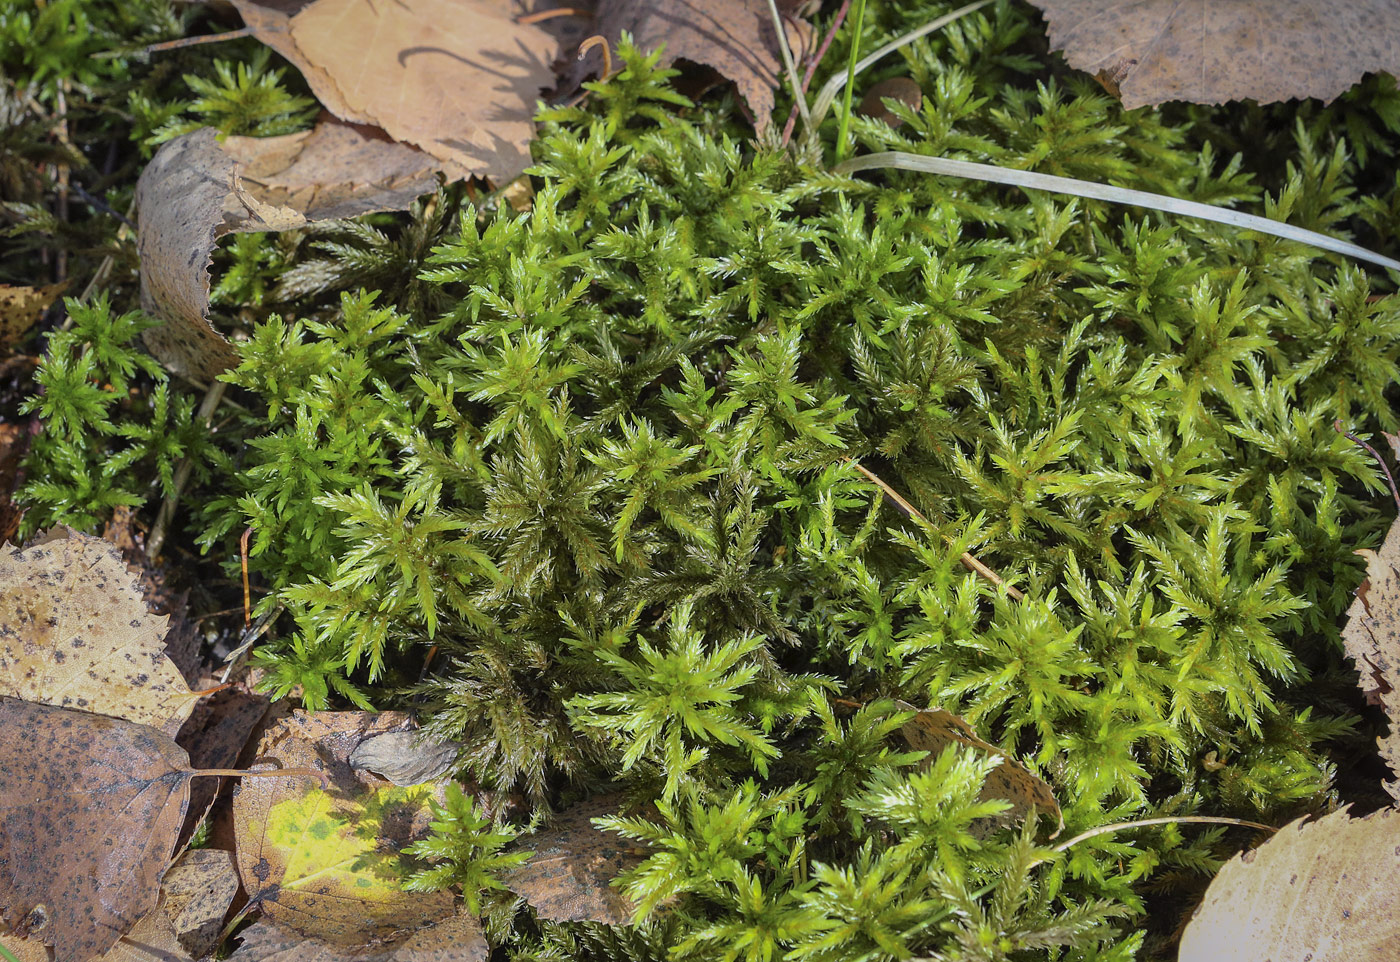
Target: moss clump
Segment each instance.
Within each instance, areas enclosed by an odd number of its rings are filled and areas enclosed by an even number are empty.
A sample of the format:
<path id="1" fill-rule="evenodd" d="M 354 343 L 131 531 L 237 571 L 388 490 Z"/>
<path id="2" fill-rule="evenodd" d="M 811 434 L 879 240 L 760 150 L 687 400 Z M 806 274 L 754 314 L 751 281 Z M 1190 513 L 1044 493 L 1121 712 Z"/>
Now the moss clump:
<path id="1" fill-rule="evenodd" d="M 1219 832 L 1169 828 L 1098 838 L 1053 857 L 1025 831 L 977 832 L 986 760 L 949 752 L 923 771 L 898 739 L 894 697 L 954 709 L 1053 783 L 1071 832 L 1146 814 L 1223 814 L 1277 820 L 1333 803 L 1338 763 L 1363 755 L 1336 627 L 1363 570 L 1352 553 L 1385 529 L 1375 466 L 1331 425 L 1394 430 L 1400 300 L 1356 267 L 1286 242 L 1112 207 L 899 172 L 853 181 L 743 143 L 730 108 L 689 106 L 652 58 L 624 49 L 625 70 L 580 108 L 545 111 L 531 212 L 474 206 L 449 189 L 400 221 L 239 244 L 236 296 L 260 297 L 230 381 L 242 408 L 212 436 L 182 435 L 191 408 L 162 386 L 145 405 L 99 397 L 121 364 L 58 339 L 40 375 L 49 423 L 90 425 L 91 464 L 109 439 L 130 438 L 126 465 L 152 479 L 180 451 L 207 448 L 184 535 L 223 558 L 248 526 L 261 612 L 286 607 L 255 656 L 269 687 L 309 704 L 416 705 L 429 730 L 465 742 L 461 773 L 487 789 L 545 805 L 610 783 L 656 805 L 650 818 L 613 819 L 612 829 L 653 842 L 653 857 L 625 883 L 645 910 L 673 900 L 635 931 L 542 923 L 482 881 L 467 840 L 454 849 L 489 915 L 491 937 L 521 958 L 1130 958 L 1176 922 L 1172 892 L 1198 890 L 1233 843 Z M 1199 143 L 1222 113 L 1128 114 L 1086 81 L 1033 74 L 1025 14 L 1001 5 L 917 47 L 898 68 L 921 82 L 926 104 L 899 129 L 857 119 L 862 146 L 947 155 L 1250 206 L 1329 231 L 1369 225 L 1382 245 L 1395 239 L 1395 189 L 1299 112 L 1287 169 L 1247 171 Z M 58 430 L 30 458 L 30 526 L 95 521 L 107 505 L 145 497 L 133 481 L 119 500 L 80 494 L 55 471 L 70 435 Z M 889 507 L 851 461 L 877 472 L 930 519 L 920 523 Z M 1024 593 L 1021 599 L 964 568 L 969 551 Z M 83 329 L 134 333 L 100 303 Z M 1396 131 L 1368 127 L 1371 157 L 1394 151 Z"/>

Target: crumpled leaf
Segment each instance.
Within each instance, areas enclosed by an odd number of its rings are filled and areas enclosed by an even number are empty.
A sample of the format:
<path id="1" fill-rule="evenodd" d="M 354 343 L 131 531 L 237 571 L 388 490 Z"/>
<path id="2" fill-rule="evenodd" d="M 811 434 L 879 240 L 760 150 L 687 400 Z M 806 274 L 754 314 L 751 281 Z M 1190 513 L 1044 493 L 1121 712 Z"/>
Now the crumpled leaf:
<path id="1" fill-rule="evenodd" d="M 400 786 L 409 786 L 424 783 L 440 777 L 452 768 L 462 747 L 461 743 L 437 740 L 418 729 L 386 732 L 367 738 L 359 744 L 349 756 L 350 765 L 357 771 L 367 771 L 379 775 Z"/>
<path id="2" fill-rule="evenodd" d="M 1058 835 L 1064 824 L 1062 813 L 1049 785 L 1002 749 L 981 739 L 964 719 L 943 709 L 920 710 L 905 702 L 898 702 L 900 710 L 917 711 L 916 715 L 902 726 L 901 733 L 912 749 L 930 752 L 925 763 L 930 763 L 950 744 L 958 744 L 1001 757 L 1002 763 L 988 774 L 979 800 L 1000 799 L 1011 802 L 1012 806 L 997 821 L 1013 822 L 1023 819 L 1033 806 L 1039 815 L 1052 814 L 1058 821 L 1058 826 L 1052 838 Z"/>
<path id="3" fill-rule="evenodd" d="M 415 145 L 440 160 L 502 184 L 515 179 L 531 162 L 528 146 L 534 135 L 533 115 L 540 92 L 555 85 L 552 64 L 558 55 L 557 43 L 545 30 L 516 21 L 523 9 L 508 0 L 401 0 L 383 5 L 358 0 L 324 0 L 292 5 L 232 0 L 254 34 L 297 66 L 322 104 L 343 121 L 380 126 L 395 140 Z"/>
<path id="4" fill-rule="evenodd" d="M 545 829 L 520 839 L 518 845 L 535 853 L 526 863 L 502 871 L 498 877 L 505 886 L 526 900 L 541 918 L 557 921 L 593 921 L 613 925 L 629 923 L 636 907 L 621 890 L 609 885 L 618 875 L 641 864 L 647 853 L 643 846 L 595 828 L 591 819 L 614 814 L 622 802 L 621 795 L 606 795 L 576 805 L 554 817 Z"/>
<path id="5" fill-rule="evenodd" d="M 298 712 L 267 730 L 259 746 L 259 767 L 309 768 L 325 773 L 328 789 L 312 777 L 243 781 L 234 797 L 238 868 L 246 890 L 268 921 L 291 933 L 325 943 L 338 952 L 357 951 L 374 944 L 394 942 L 454 917 L 454 897 L 449 893 L 407 893 L 400 885 L 416 868 L 399 851 L 428 833 L 431 816 L 430 799 L 441 797 L 435 786 L 396 787 L 373 775 L 357 772 L 348 764 L 349 755 L 367 736 L 401 726 L 407 719 L 400 713 Z M 449 927 L 439 935 L 448 941 L 456 930 Z"/>
<path id="6" fill-rule="evenodd" d="M 1063 50 L 1069 65 L 1095 74 L 1131 108 L 1177 100 L 1211 104 L 1250 98 L 1262 103 L 1305 97 L 1333 100 L 1372 70 L 1400 74 L 1400 18 L 1393 0 L 1352 0 L 1346 3 L 1320 3 L 1312 0 L 1030 0 L 1045 13 L 1052 50 Z"/>
<path id="7" fill-rule="evenodd" d="M 198 849 L 185 852 L 165 873 L 162 883 L 163 896 L 161 909 L 179 946 L 193 958 L 202 958 L 211 954 L 217 946 L 227 914 L 238 888 L 238 878 L 231 853 L 218 849 Z"/>
<path id="8" fill-rule="evenodd" d="M 483 962 L 489 956 L 489 948 L 478 921 L 460 908 L 456 915 L 434 926 L 419 930 L 404 941 L 351 954 L 345 949 L 322 942 L 307 940 L 265 921 L 259 921 L 240 933 L 241 945 L 230 957 L 229 962 Z"/>
<path id="9" fill-rule="evenodd" d="M 1356 592 L 1356 597 L 1347 613 L 1347 622 L 1342 632 L 1342 643 L 1347 654 L 1357 664 L 1363 693 L 1384 707 L 1390 724 L 1388 734 L 1378 740 L 1381 756 L 1394 774 L 1400 775 L 1400 617 L 1400 521 L 1391 526 L 1379 551 L 1364 550 L 1357 552 L 1367 559 L 1367 578 Z M 1392 797 L 1400 800 L 1400 776 L 1385 786 Z M 1394 446 L 1400 439 L 1388 435 Z"/>
<path id="10" fill-rule="evenodd" d="M 778 39 L 766 0 L 598 0 L 594 32 L 604 37 L 615 51 L 623 30 L 631 34 L 639 50 L 651 50 L 664 45 L 664 64 L 683 59 L 713 67 L 734 83 L 752 114 L 757 131 L 763 132 L 770 124 L 775 101 L 774 91 L 783 69 Z M 802 0 L 777 0 L 787 28 L 788 41 L 797 59 L 811 40 L 811 25 L 794 15 Z M 603 68 L 602 51 L 593 47 L 564 76 L 569 83 L 575 86 L 589 74 L 601 75 Z"/>
<path id="11" fill-rule="evenodd" d="M 24 550 L 6 546 L 0 550 L 0 694 L 52 705 L 94 712 L 157 728 L 172 736 L 193 710 L 196 699 L 162 646 L 169 619 L 149 613 L 138 581 L 111 543 L 66 530 L 50 534 Z"/>
<path id="12" fill-rule="evenodd" d="M 1307 824 L 1302 819 L 1292 822 L 1258 848 L 1232 858 L 1217 875 L 1182 936 L 1179 962 L 1257 962 L 1307 959 L 1311 962 L 1393 962 L 1400 942 L 1400 812 L 1388 808 L 1361 819 L 1352 819 L 1344 809 Z"/>
<path id="13" fill-rule="evenodd" d="M 0 916 L 20 938 L 34 937 L 54 947 L 55 962 L 83 962 L 107 950 L 157 904 L 161 874 L 168 864 L 185 811 L 191 772 L 185 752 L 169 737 L 151 727 L 104 716 L 0 697 Z"/>
<path id="14" fill-rule="evenodd" d="M 67 287 L 67 281 L 40 287 L 0 284 L 0 353 L 9 350 L 39 320 L 43 313 Z"/>

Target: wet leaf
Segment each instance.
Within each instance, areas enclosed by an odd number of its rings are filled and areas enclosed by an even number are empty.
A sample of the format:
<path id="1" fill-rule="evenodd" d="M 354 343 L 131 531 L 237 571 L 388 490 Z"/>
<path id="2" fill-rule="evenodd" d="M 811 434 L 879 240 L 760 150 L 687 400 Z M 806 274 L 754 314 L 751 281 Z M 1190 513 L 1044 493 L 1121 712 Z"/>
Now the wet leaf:
<path id="1" fill-rule="evenodd" d="M 1362 819 L 1351 819 L 1344 809 L 1310 823 L 1292 822 L 1258 848 L 1235 856 L 1220 870 L 1183 934 L 1179 962 L 1257 962 L 1307 959 L 1311 962 L 1393 962 L 1400 939 L 1400 907 L 1395 894 L 1400 891 L 1400 812 L 1388 808 Z"/>
<path id="2" fill-rule="evenodd" d="M 103 540 L 63 530 L 22 549 L 7 546 L 0 550 L 0 695 L 112 716 L 157 728 L 173 735 L 192 711 L 196 700 L 162 646 L 169 619 L 149 613 L 136 576 L 129 570 L 115 547 Z"/>
<path id="3" fill-rule="evenodd" d="M 1400 74 L 1400 19 L 1393 0 L 1358 0 L 1337 5 L 1311 0 L 1115 0 L 1031 0 L 1045 14 L 1052 49 L 1062 50 L 1071 66 L 1099 75 L 1129 108 L 1177 100 L 1213 104 L 1249 98 L 1264 103 L 1308 96 L 1331 101 L 1373 70 Z"/>
<path id="4" fill-rule="evenodd" d="M 640 50 L 651 50 L 664 45 L 664 63 L 682 59 L 712 67 L 734 83 L 748 107 L 758 131 L 768 128 L 775 101 L 774 92 L 783 69 L 777 35 L 766 0 L 599 0 L 594 33 L 603 36 L 615 50 L 623 31 L 629 32 Z M 811 26 L 793 13 L 801 4 L 792 0 L 779 0 L 778 5 L 787 26 L 788 40 L 798 60 L 811 38 Z M 602 54 L 597 48 L 589 50 L 565 76 L 574 86 L 590 74 L 601 75 L 603 68 Z"/>
<path id="5" fill-rule="evenodd" d="M 433 780 L 443 775 L 452 768 L 462 747 L 461 743 L 438 740 L 419 730 L 389 731 L 367 738 L 359 744 L 348 757 L 353 769 L 377 774 L 400 786 L 410 786 Z"/>
<path id="6" fill-rule="evenodd" d="M 83 962 L 108 949 L 156 905 L 161 875 L 168 864 L 185 810 L 191 772 L 185 752 L 166 735 L 146 725 L 0 697 L 0 902 L 0 915 L 19 937 L 34 937 L 54 947 L 56 962 Z"/>
<path id="7" fill-rule="evenodd" d="M 592 824 L 592 818 L 615 814 L 622 802 L 621 795 L 600 796 L 570 808 L 553 818 L 545 829 L 520 839 L 519 846 L 535 852 L 528 862 L 500 873 L 501 882 L 524 899 L 543 918 L 555 921 L 595 921 L 617 926 L 629 922 L 635 911 L 635 905 L 611 883 L 618 875 L 639 865 L 646 857 L 645 849 L 614 834 L 601 831 Z"/>
<path id="8" fill-rule="evenodd" d="M 1012 806 L 998 820 L 1012 821 L 1024 819 L 1033 805 L 1038 814 L 1052 814 L 1058 821 L 1057 831 L 1050 837 L 1057 836 L 1064 823 L 1060 808 L 1049 785 L 1000 748 L 979 738 L 968 723 L 956 715 L 941 709 L 919 710 L 907 703 L 899 702 L 901 710 L 917 711 L 916 716 L 902 726 L 901 732 L 911 748 L 929 752 L 928 763 L 950 744 L 958 744 L 1001 757 L 1002 763 L 988 775 L 980 796 L 981 800 L 1000 799 L 1011 802 Z"/>
<path id="9" fill-rule="evenodd" d="M 1347 622 L 1342 632 L 1342 640 L 1346 653 L 1356 662 L 1363 692 L 1373 701 L 1383 706 L 1389 720 L 1389 733 L 1378 740 L 1381 756 L 1397 778 L 1387 783 L 1386 788 L 1393 797 L 1400 801 L 1400 689 L 1400 623 L 1400 521 L 1391 526 L 1379 551 L 1364 550 L 1357 552 L 1367 560 L 1367 578 L 1356 592 L 1356 597 L 1347 613 Z"/>
<path id="10" fill-rule="evenodd" d="M 398 787 L 349 767 L 348 756 L 366 736 L 403 724 L 404 715 L 349 712 L 297 713 L 268 730 L 259 747 L 259 767 L 310 768 L 325 773 L 327 787 L 310 777 L 243 781 L 234 797 L 238 868 L 246 891 L 270 922 L 299 935 L 317 939 L 344 950 L 404 939 L 417 930 L 453 916 L 453 896 L 449 893 L 406 893 L 400 883 L 416 869 L 399 850 L 428 833 L 434 786 Z"/>
<path id="11" fill-rule="evenodd" d="M 380 126 L 395 140 L 416 146 L 441 161 L 505 185 L 530 165 L 529 144 L 534 135 L 533 115 L 540 92 L 555 85 L 552 64 L 558 53 L 557 44 L 545 30 L 516 21 L 523 9 L 507 0 L 399 0 L 391 4 L 372 4 L 359 0 L 315 0 L 284 13 L 285 5 L 233 0 L 254 34 L 297 66 L 322 104 L 343 121 Z"/>

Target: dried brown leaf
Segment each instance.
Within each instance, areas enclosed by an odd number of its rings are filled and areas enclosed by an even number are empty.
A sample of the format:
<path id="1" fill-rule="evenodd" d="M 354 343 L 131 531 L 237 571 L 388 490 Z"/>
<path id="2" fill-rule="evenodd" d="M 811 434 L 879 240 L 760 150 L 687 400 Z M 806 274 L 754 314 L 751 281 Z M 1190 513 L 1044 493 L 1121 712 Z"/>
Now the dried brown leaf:
<path id="1" fill-rule="evenodd" d="M 951 744 L 957 744 L 1001 757 L 1003 762 L 987 776 L 980 799 L 1001 799 L 1011 802 L 1012 806 L 1001 818 L 1007 821 L 1024 819 L 1033 806 L 1038 814 L 1052 814 L 1058 821 L 1057 831 L 1051 837 L 1058 835 L 1064 824 L 1060 808 L 1049 785 L 1000 748 L 981 739 L 966 721 L 954 714 L 941 709 L 919 710 L 902 701 L 898 706 L 903 710 L 917 711 L 916 716 L 902 726 L 901 732 L 911 748 L 928 752 L 927 764 Z"/>
<path id="2" fill-rule="evenodd" d="M 54 948 L 56 962 L 83 962 L 108 949 L 156 905 L 161 874 L 168 864 L 185 809 L 191 772 L 185 752 L 166 735 L 150 727 L 108 717 L 0 697 L 0 810 L 4 816 L 0 837 L 0 915 L 19 937 L 36 937 Z"/>
<path id="3" fill-rule="evenodd" d="M 540 92 L 555 84 L 551 65 L 558 53 L 556 41 L 546 31 L 517 21 L 518 6 L 506 0 L 399 0 L 392 4 L 373 4 L 358 0 L 315 0 L 287 16 L 251 0 L 235 0 L 235 5 L 256 35 L 296 64 L 323 105 L 343 121 L 381 126 L 395 140 L 415 145 L 443 162 L 503 184 L 512 180 L 531 163 L 528 146 L 534 135 L 533 115 Z"/>
<path id="4" fill-rule="evenodd" d="M 233 768 L 254 730 L 271 705 L 268 698 L 239 687 L 231 687 L 200 700 L 176 738 L 177 743 L 186 749 L 195 768 Z M 180 835 L 180 845 L 184 846 L 208 813 L 223 782 L 221 778 L 210 777 L 200 779 L 192 784 L 187 818 Z"/>
<path id="5" fill-rule="evenodd" d="M 1313 962 L 1393 962 L 1400 939 L 1400 812 L 1388 808 L 1362 819 L 1351 819 L 1344 809 L 1313 822 L 1293 821 L 1257 849 L 1237 855 L 1221 869 L 1186 929 L 1180 947 L 1179 962 L 1264 962 L 1268 960 L 1309 960 Z"/>
<path id="6" fill-rule="evenodd" d="M 200 958 L 210 955 L 217 946 L 226 916 L 237 891 L 239 883 L 231 852 L 208 848 L 187 851 L 166 871 L 162 884 L 163 897 L 161 908 L 178 943 L 191 957 Z"/>
<path id="7" fill-rule="evenodd" d="M 1363 692 L 1384 707 L 1390 724 L 1388 734 L 1379 740 L 1380 754 L 1394 774 L 1400 775 L 1400 626 L 1400 520 L 1389 529 L 1380 551 L 1363 550 L 1358 553 L 1367 559 L 1367 575 L 1347 613 L 1347 622 L 1342 632 L 1342 640 L 1346 653 L 1356 662 Z M 1400 777 L 1385 784 L 1392 797 L 1400 801 Z"/>
<path id="8" fill-rule="evenodd" d="M 1364 0 L 1335 4 L 1298 0 L 1030 0 L 1045 13 L 1052 49 L 1063 50 L 1066 60 L 1076 68 L 1100 75 L 1117 87 L 1125 106 L 1131 108 L 1177 100 L 1211 104 L 1250 98 L 1262 103 L 1305 97 L 1332 100 L 1373 70 L 1400 74 L 1400 14 L 1393 0 Z"/>
<path id="9" fill-rule="evenodd" d="M 734 82 L 754 119 L 756 129 L 762 132 L 770 125 L 776 90 L 783 69 L 778 39 L 767 0 L 600 0 L 597 7 L 595 29 L 615 50 L 623 31 L 631 33 L 639 50 L 651 50 L 664 45 L 664 64 L 682 59 L 712 67 Z M 810 44 L 811 25 L 795 15 L 797 0 L 778 0 L 795 58 Z M 602 73 L 602 53 L 592 48 L 565 76 L 575 86 L 590 73 Z"/>
<path id="10" fill-rule="evenodd" d="M 0 424 L 0 544 L 10 541 L 15 537 L 24 512 L 10 500 L 18 484 L 21 467 L 29 447 L 30 435 L 26 426 L 21 424 Z"/>
<path id="11" fill-rule="evenodd" d="M 430 799 L 442 797 L 434 786 L 395 787 L 374 775 L 356 772 L 348 763 L 349 755 L 366 736 L 401 726 L 406 719 L 399 713 L 300 712 L 267 730 L 259 746 L 259 767 L 308 768 L 324 773 L 326 786 L 313 777 L 243 780 L 234 797 L 238 868 L 245 888 L 266 919 L 284 929 L 351 952 L 409 937 L 413 932 L 452 917 L 454 898 L 448 893 L 406 893 L 400 882 L 414 869 L 398 852 L 430 831 Z"/>
<path id="12" fill-rule="evenodd" d="M 457 914 L 433 926 L 417 931 L 403 942 L 351 954 L 343 948 L 316 940 L 308 940 L 261 920 L 240 934 L 242 945 L 230 958 L 229 962 L 484 962 L 490 952 L 478 921 L 459 909 Z"/>
<path id="13" fill-rule="evenodd" d="M 11 349 L 28 330 L 39 320 L 43 313 L 67 287 L 67 282 L 39 287 L 0 284 L 0 354 Z"/>
<path id="14" fill-rule="evenodd" d="M 116 548 L 105 541 L 65 530 L 48 536 L 25 549 L 0 548 L 0 695 L 109 715 L 175 733 L 193 709 L 196 699 L 162 647 L 168 618 L 149 613 L 137 578 L 127 567 Z"/>
<path id="15" fill-rule="evenodd" d="M 634 842 L 597 829 L 590 819 L 615 814 L 621 803 L 621 795 L 600 796 L 570 808 L 553 818 L 546 829 L 521 839 L 520 846 L 534 853 L 528 862 L 501 872 L 500 880 L 535 909 L 540 917 L 555 921 L 592 921 L 621 926 L 631 920 L 636 907 L 620 890 L 609 885 L 618 875 L 639 865 L 646 858 L 646 850 Z"/>

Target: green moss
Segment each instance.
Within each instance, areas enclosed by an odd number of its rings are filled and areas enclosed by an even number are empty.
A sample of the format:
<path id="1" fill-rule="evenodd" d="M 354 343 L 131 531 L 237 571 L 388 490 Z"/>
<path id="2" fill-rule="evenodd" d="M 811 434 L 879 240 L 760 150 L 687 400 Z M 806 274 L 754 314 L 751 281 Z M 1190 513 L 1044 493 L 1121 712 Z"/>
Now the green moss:
<path id="1" fill-rule="evenodd" d="M 242 407 L 210 438 L 183 537 L 226 559 L 248 525 L 261 612 L 287 607 L 256 652 L 272 689 L 321 705 L 416 706 L 430 731 L 464 742 L 460 773 L 500 796 L 522 790 L 536 807 L 611 783 L 656 808 L 608 827 L 654 843 L 652 858 L 623 882 L 648 917 L 634 932 L 541 923 L 492 889 L 473 862 L 487 822 L 463 802 L 437 853 L 470 868 L 495 940 L 520 958 L 1127 958 L 1155 952 L 1181 910 L 1168 893 L 1200 889 L 1234 838 L 1174 826 L 1096 838 L 1056 857 L 1026 831 L 983 831 L 985 759 L 950 751 L 922 770 L 900 742 L 894 698 L 953 709 L 1051 781 L 1071 831 L 1163 812 L 1279 820 L 1334 803 L 1337 771 L 1369 753 L 1336 630 L 1363 571 L 1353 550 L 1376 543 L 1388 520 L 1375 464 L 1331 426 L 1393 431 L 1400 306 L 1387 281 L 1298 244 L 1121 208 L 897 171 L 855 181 L 747 142 L 730 106 L 690 106 L 651 59 L 624 48 L 625 71 L 576 108 L 545 111 L 530 212 L 471 205 L 452 187 L 397 221 L 327 228 L 313 244 L 241 238 L 221 296 L 253 308 L 230 391 Z M 1224 112 L 1126 112 L 1079 75 L 1045 73 L 1025 11 L 997 4 L 889 66 L 920 81 L 926 104 L 898 129 L 857 117 L 859 147 L 939 154 L 1180 194 L 1393 244 L 1397 184 L 1356 163 L 1332 125 L 1298 120 L 1286 166 L 1250 168 L 1201 145 Z M 151 497 L 173 452 L 156 444 L 167 387 L 127 412 L 115 376 L 150 387 L 162 377 L 93 332 L 54 340 L 33 405 L 53 428 L 31 459 L 31 523 L 96 522 L 109 505 Z M 108 443 L 125 456 L 121 483 L 69 482 L 58 464 L 100 465 Z M 881 34 L 940 5 L 873 5 L 868 29 Z M 854 468 L 875 470 L 928 518 L 906 518 Z M 1371 161 L 1397 144 L 1383 111 L 1364 139 Z M 966 569 L 964 551 L 992 567 L 1023 599 Z"/>

